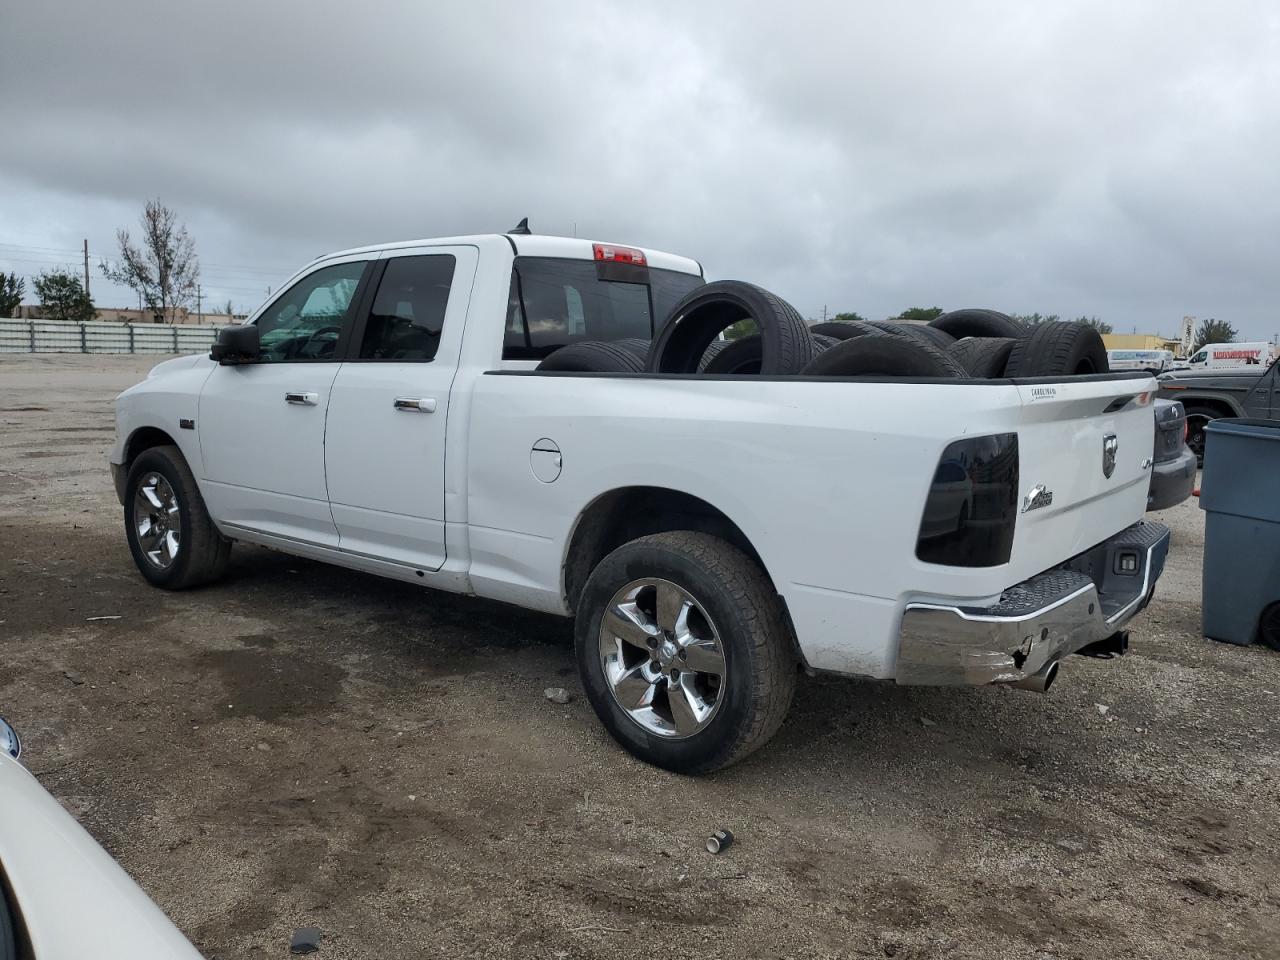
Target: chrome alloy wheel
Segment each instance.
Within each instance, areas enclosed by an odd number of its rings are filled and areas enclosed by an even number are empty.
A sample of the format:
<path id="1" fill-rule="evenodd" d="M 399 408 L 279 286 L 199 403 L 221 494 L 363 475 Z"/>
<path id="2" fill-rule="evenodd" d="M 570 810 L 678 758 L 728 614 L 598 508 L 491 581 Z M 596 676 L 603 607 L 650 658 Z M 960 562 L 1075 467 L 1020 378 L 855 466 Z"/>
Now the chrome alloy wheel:
<path id="1" fill-rule="evenodd" d="M 654 578 L 632 581 L 616 593 L 606 608 L 599 631 L 599 654 L 604 676 L 613 698 L 632 720 L 651 733 L 670 739 L 683 739 L 698 733 L 711 722 L 724 700 L 727 666 L 718 631 L 703 607 L 689 592 L 669 581 Z"/>
<path id="2" fill-rule="evenodd" d="M 169 482 L 160 473 L 150 472 L 143 477 L 137 488 L 134 499 L 133 519 L 135 533 L 141 550 L 152 564 L 160 569 L 168 569 L 177 558 L 180 549 L 181 517 L 177 498 Z"/>

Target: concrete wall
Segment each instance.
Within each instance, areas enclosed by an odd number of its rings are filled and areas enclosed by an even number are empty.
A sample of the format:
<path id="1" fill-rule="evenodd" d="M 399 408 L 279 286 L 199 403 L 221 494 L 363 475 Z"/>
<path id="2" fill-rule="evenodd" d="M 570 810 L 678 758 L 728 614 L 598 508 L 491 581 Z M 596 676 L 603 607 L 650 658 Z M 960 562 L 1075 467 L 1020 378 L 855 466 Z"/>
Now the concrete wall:
<path id="1" fill-rule="evenodd" d="M 173 354 L 206 352 L 216 339 L 219 327 L 206 325 L 134 324 L 95 322 L 80 323 L 21 319 L 0 319 L 0 353 L 126 353 Z"/>

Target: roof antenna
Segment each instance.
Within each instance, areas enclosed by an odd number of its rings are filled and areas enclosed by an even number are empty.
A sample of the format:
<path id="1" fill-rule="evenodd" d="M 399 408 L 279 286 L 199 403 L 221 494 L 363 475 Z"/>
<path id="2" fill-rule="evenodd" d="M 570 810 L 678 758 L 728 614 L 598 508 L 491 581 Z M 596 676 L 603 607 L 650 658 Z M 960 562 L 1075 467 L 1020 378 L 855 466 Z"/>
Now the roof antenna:
<path id="1" fill-rule="evenodd" d="M 528 222 L 528 217 L 524 217 L 513 229 L 507 232 L 512 235 L 531 235 L 532 232 L 529 227 Z"/>

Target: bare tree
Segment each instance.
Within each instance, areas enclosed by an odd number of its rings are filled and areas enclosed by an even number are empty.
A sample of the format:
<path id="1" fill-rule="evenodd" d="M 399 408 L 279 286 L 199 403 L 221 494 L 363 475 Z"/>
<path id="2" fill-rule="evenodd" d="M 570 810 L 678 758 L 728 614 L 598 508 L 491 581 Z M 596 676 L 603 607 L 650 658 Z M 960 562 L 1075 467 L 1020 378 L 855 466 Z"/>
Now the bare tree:
<path id="1" fill-rule="evenodd" d="M 140 223 L 142 230 L 142 244 L 135 246 L 127 229 L 116 231 L 121 255 L 118 263 L 102 262 L 99 267 L 106 278 L 134 289 L 146 305 L 158 318 L 158 322 L 174 321 L 177 310 L 192 300 L 196 293 L 199 276 L 199 264 L 194 251 L 194 244 L 184 225 L 179 223 L 175 212 L 156 199 L 147 202 Z"/>

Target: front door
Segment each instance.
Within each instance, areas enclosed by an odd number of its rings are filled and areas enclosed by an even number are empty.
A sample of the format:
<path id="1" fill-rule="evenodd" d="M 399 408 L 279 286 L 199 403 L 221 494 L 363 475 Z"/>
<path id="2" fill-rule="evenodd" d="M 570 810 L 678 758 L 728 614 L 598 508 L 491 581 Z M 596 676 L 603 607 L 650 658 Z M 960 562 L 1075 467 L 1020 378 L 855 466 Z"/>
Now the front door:
<path id="1" fill-rule="evenodd" d="M 353 335 L 350 359 L 342 365 L 333 384 L 325 443 L 325 461 L 330 505 L 342 550 L 396 562 L 421 570 L 438 570 L 445 561 L 445 440 L 452 382 L 456 372 L 477 257 L 475 247 L 422 248 L 384 256 L 374 270 Z"/>
<path id="2" fill-rule="evenodd" d="M 224 524 L 316 544 L 337 546 L 338 535 L 329 509 L 324 468 L 325 421 L 332 387 L 340 366 L 339 357 L 351 335 L 356 291 L 371 260 L 368 256 L 321 265 L 289 287 L 256 318 L 262 354 L 257 362 L 216 367 L 202 388 L 197 422 L 204 468 L 203 487 L 212 514 Z"/>

